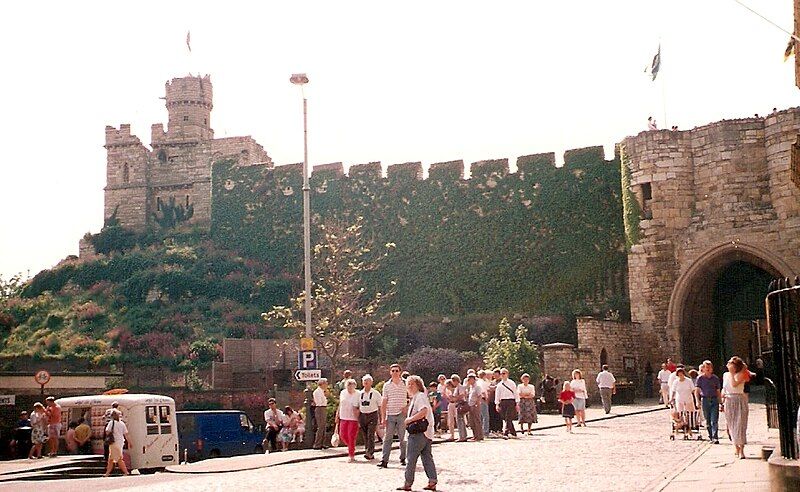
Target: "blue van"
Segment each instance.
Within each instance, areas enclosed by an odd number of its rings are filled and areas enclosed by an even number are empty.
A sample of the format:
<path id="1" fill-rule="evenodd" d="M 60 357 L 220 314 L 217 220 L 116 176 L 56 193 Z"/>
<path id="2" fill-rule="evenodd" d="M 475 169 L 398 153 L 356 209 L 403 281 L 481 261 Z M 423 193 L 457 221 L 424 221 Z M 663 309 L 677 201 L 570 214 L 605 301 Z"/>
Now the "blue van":
<path id="1" fill-rule="evenodd" d="M 264 434 L 254 427 L 253 423 L 244 412 L 237 410 L 216 410 L 212 411 L 176 411 L 181 460 L 195 461 L 209 458 L 224 457 L 264 452 L 263 445 Z"/>

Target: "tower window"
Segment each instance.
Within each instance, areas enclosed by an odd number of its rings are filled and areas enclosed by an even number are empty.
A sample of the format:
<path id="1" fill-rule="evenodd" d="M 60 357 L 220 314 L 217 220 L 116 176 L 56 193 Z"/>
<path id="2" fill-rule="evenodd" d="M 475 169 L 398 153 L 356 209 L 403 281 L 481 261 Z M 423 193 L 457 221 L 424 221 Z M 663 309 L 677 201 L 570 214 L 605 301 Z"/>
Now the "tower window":
<path id="1" fill-rule="evenodd" d="M 183 120 L 184 122 L 188 122 L 189 121 L 189 117 L 187 116 L 183 116 Z"/>
<path id="2" fill-rule="evenodd" d="M 652 196 L 652 186 L 650 182 L 645 182 L 640 185 L 642 200 L 641 206 L 643 218 L 648 220 L 652 218 L 653 214 L 651 206 Z"/>
<path id="3" fill-rule="evenodd" d="M 129 182 L 130 176 L 129 167 L 128 163 L 124 163 L 122 171 L 122 179 L 124 184 L 130 183 Z"/>
<path id="4" fill-rule="evenodd" d="M 186 195 L 185 198 L 186 205 L 185 205 L 188 209 L 189 205 L 190 197 L 189 195 Z"/>
<path id="5" fill-rule="evenodd" d="M 207 122 L 207 118 L 204 118 L 203 120 L 203 124 L 205 125 L 209 124 Z"/>
<path id="6" fill-rule="evenodd" d="M 157 197 L 157 211 L 161 211 L 162 203 L 161 197 Z"/>
<path id="7" fill-rule="evenodd" d="M 648 183 L 642 183 L 641 186 L 643 200 L 647 201 L 652 199 L 652 188 L 651 183 L 647 182 Z"/>

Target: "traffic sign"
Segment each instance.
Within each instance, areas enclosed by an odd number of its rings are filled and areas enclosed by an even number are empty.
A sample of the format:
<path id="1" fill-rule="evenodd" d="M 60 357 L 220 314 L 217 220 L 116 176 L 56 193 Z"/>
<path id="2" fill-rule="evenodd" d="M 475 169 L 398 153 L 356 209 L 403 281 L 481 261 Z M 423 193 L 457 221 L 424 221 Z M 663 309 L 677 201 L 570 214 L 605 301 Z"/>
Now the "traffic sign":
<path id="1" fill-rule="evenodd" d="M 297 381 L 315 381 L 321 378 L 321 370 L 317 369 L 312 369 L 310 370 L 299 370 L 295 371 L 294 376 Z"/>
<path id="2" fill-rule="evenodd" d="M 50 382 L 51 376 L 46 370 L 40 370 L 35 374 L 34 378 L 36 382 L 42 386 L 43 386 Z"/>
<path id="3" fill-rule="evenodd" d="M 317 350 L 302 350 L 298 352 L 298 369 L 302 370 L 311 369 L 317 369 Z"/>
<path id="4" fill-rule="evenodd" d="M 300 339 L 300 350 L 306 351 L 307 350 L 313 350 L 314 348 L 314 339 L 312 338 L 304 337 Z"/>

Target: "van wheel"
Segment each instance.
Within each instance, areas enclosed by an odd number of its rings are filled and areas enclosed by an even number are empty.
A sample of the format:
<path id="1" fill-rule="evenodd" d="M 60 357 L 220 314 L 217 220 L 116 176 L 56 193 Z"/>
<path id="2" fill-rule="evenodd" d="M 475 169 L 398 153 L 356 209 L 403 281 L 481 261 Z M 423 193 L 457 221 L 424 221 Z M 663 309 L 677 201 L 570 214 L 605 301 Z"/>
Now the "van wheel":
<path id="1" fill-rule="evenodd" d="M 254 452 L 256 454 L 263 454 L 264 452 L 262 445 L 256 445 Z"/>
<path id="2" fill-rule="evenodd" d="M 220 451 L 217 449 L 213 449 L 209 454 L 209 458 L 216 458 L 220 457 Z"/>

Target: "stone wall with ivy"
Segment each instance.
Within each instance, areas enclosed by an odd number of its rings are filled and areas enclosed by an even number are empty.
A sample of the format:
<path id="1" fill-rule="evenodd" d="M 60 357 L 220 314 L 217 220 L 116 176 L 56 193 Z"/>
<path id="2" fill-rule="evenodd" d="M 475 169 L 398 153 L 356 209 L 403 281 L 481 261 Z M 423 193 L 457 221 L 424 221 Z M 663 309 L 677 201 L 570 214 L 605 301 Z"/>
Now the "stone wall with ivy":
<path id="1" fill-rule="evenodd" d="M 432 164 L 425 180 L 421 162 L 390 165 L 384 177 L 380 163 L 353 165 L 345 176 L 341 163 L 316 166 L 311 178 L 312 222 L 318 224 L 329 217 L 350 222 L 359 215 L 365 218 L 365 228 L 379 244 L 392 241 L 397 247 L 383 269 L 367 280 L 369 285 L 385 287 L 391 278 L 399 281 L 392 308 L 406 315 L 483 313 L 509 311 L 582 314 L 626 309 L 626 261 L 619 160 L 605 161 L 602 146 L 567 151 L 564 167 L 556 167 L 554 153 L 518 157 L 516 173 L 510 173 L 508 159 L 482 161 L 471 164 L 469 179 L 464 179 L 463 161 Z M 212 233 L 214 240 L 292 275 L 302 276 L 302 165 L 240 167 L 228 160 L 214 164 L 212 175 Z"/>

